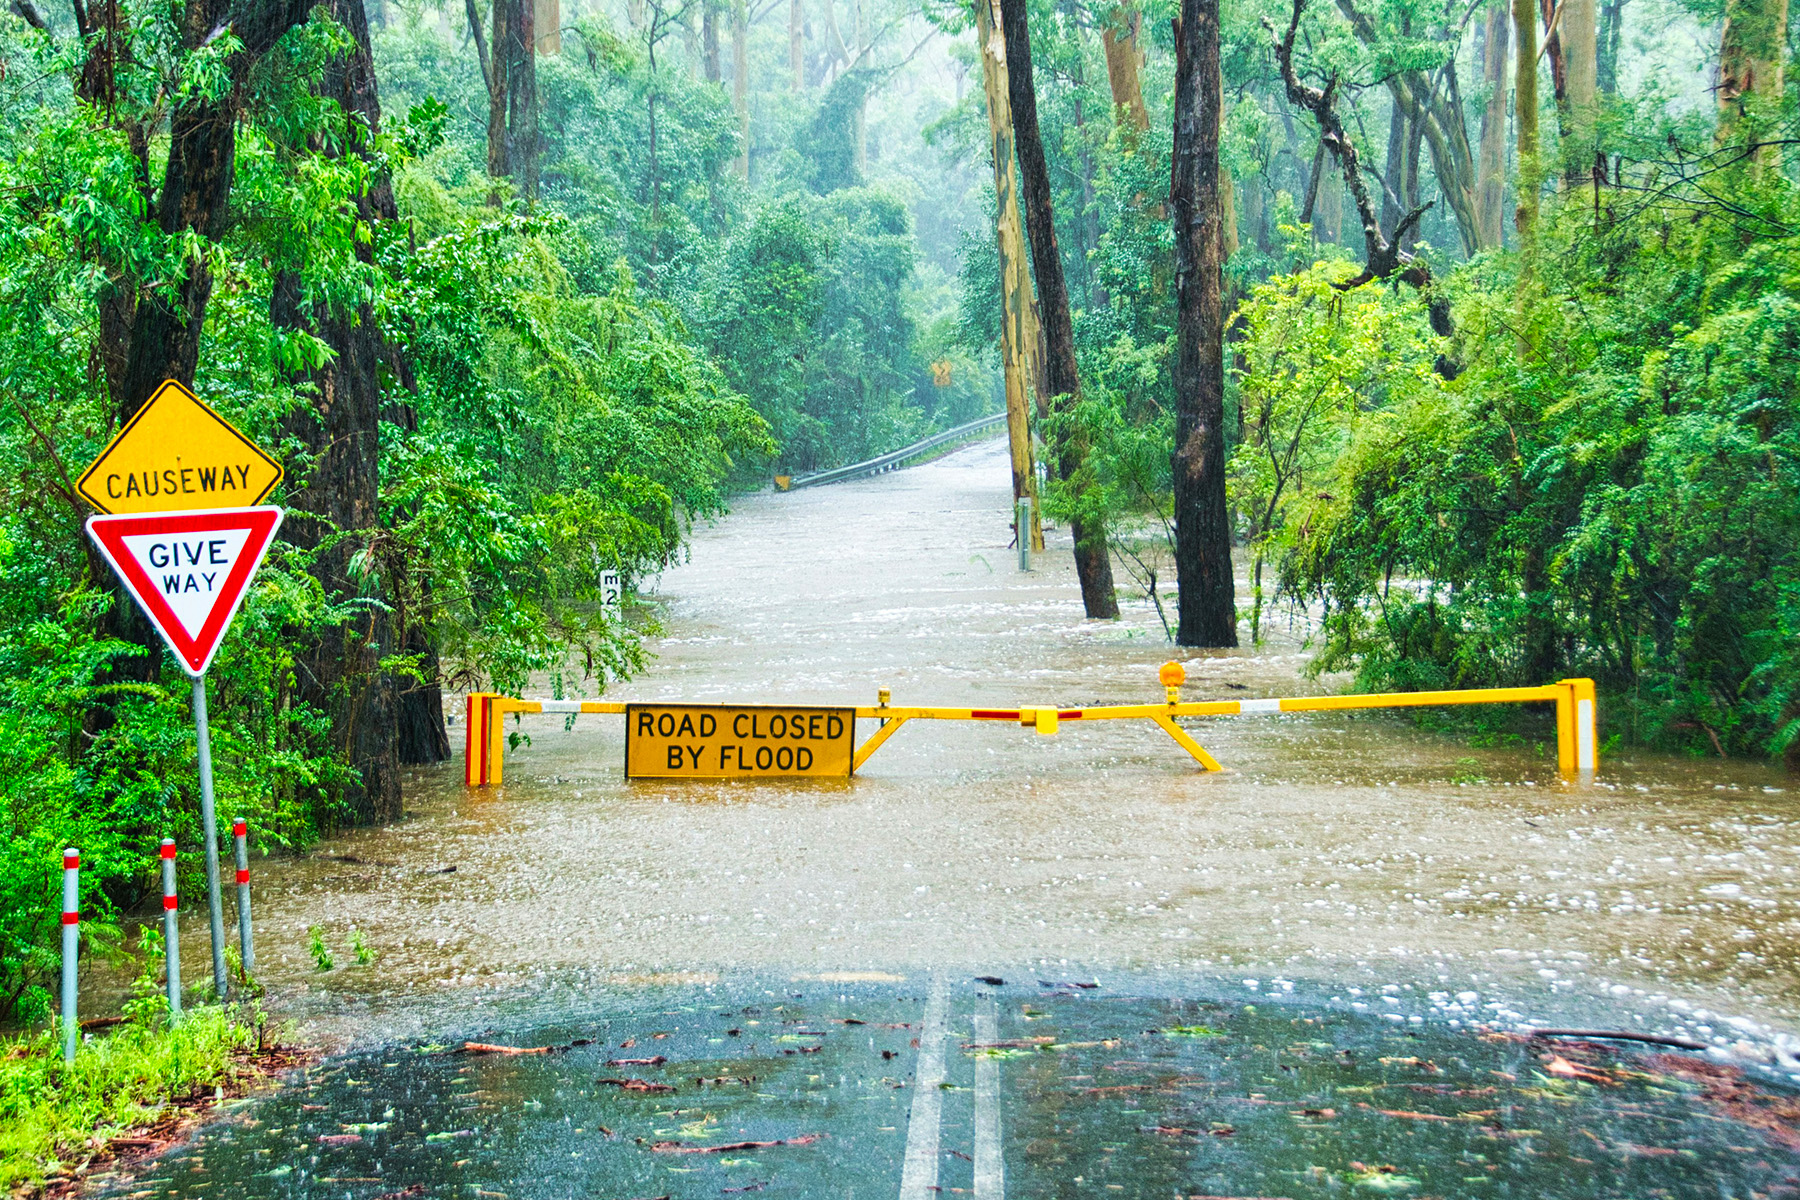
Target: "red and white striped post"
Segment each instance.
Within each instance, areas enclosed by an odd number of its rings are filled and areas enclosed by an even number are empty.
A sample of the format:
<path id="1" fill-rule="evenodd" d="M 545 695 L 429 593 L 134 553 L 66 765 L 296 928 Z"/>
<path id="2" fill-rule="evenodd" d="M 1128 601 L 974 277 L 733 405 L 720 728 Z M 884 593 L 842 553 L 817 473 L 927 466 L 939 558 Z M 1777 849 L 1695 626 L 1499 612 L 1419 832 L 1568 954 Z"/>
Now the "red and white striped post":
<path id="1" fill-rule="evenodd" d="M 246 979 L 253 973 L 254 967 L 250 905 L 249 870 L 247 851 L 247 822 L 241 817 L 234 820 L 233 829 L 236 868 L 237 902 L 239 924 L 241 969 Z"/>
<path id="2" fill-rule="evenodd" d="M 164 838 L 161 843 L 166 973 L 166 987 L 171 1023 L 179 1019 L 181 1012 L 181 990 L 179 956 L 178 898 L 176 886 L 176 844 L 172 838 Z"/>
<path id="3" fill-rule="evenodd" d="M 79 876 L 80 858 L 79 849 L 70 847 L 64 850 L 63 908 L 62 917 L 62 1007 L 65 1062 L 73 1063 L 79 1034 L 77 1014 L 77 958 L 79 938 Z"/>

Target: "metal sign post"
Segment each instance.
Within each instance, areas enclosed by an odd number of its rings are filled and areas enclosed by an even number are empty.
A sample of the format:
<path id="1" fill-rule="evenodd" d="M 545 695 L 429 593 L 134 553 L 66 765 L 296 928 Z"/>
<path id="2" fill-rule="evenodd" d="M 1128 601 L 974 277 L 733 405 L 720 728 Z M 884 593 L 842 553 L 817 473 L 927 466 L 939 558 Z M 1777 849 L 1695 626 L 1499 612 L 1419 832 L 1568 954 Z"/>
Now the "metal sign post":
<path id="1" fill-rule="evenodd" d="M 221 1001 L 226 997 L 228 982 L 225 959 L 225 943 L 212 769 L 204 674 L 193 677 L 192 683 L 193 711 L 196 733 L 201 810 L 208 889 L 209 921 L 215 994 Z"/>
<path id="2" fill-rule="evenodd" d="M 283 478 L 280 465 L 179 382 L 170 379 L 145 403 L 82 476 L 76 487 L 101 514 L 86 522 L 89 535 L 191 678 L 215 994 L 222 1001 L 228 988 L 214 788 L 205 684 L 205 674 L 279 526 L 283 510 L 259 505 Z"/>

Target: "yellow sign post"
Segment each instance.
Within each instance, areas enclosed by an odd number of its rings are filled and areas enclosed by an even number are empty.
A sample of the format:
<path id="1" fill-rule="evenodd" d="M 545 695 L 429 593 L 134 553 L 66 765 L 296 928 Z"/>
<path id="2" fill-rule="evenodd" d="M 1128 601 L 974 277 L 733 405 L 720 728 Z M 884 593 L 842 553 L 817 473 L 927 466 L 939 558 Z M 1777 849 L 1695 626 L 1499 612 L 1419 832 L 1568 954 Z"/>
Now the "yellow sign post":
<path id="1" fill-rule="evenodd" d="M 741 778 L 779 776 L 850 776 L 853 761 L 856 708 L 631 704 L 626 706 L 626 778 Z"/>
<path id="2" fill-rule="evenodd" d="M 77 482 L 77 490 L 103 514 L 126 514 L 252 507 L 261 503 L 282 479 L 282 467 L 178 381 L 168 380 L 119 432 Z"/>

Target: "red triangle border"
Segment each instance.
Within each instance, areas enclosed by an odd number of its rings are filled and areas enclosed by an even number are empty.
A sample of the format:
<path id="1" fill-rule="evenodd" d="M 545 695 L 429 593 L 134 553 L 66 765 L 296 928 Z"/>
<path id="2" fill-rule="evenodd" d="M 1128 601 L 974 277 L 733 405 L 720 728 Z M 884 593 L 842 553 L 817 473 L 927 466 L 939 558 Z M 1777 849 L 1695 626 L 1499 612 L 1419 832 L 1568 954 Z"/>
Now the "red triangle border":
<path id="1" fill-rule="evenodd" d="M 248 508 L 165 513 L 92 516 L 87 523 L 88 533 L 190 676 L 203 677 L 247 591 L 251 579 L 264 558 L 284 515 L 279 507 L 263 506 Z M 247 529 L 250 535 L 220 590 L 220 594 L 198 635 L 192 639 L 135 558 L 125 549 L 123 538 L 143 534 L 184 534 L 216 532 Z"/>

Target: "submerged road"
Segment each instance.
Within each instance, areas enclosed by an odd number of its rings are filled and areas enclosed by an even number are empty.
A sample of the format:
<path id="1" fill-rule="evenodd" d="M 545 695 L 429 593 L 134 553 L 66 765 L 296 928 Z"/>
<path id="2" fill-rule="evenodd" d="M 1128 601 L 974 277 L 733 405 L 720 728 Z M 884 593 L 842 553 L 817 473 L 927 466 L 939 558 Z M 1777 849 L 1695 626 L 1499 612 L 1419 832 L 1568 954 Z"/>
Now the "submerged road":
<path id="1" fill-rule="evenodd" d="M 1065 727 L 1055 738 L 1006 725 L 910 724 L 849 781 L 624 782 L 619 717 L 525 717 L 501 789 L 464 790 L 458 762 L 414 775 L 402 824 L 340 835 L 309 858 L 259 867 L 258 954 L 273 1008 L 348 1052 L 234 1132 L 212 1133 L 189 1153 L 257 1195 L 487 1195 L 713 1196 L 755 1190 L 798 1196 L 1174 1195 L 1749 1195 L 1800 1186 L 1783 1087 L 1800 1001 L 1794 966 L 1800 839 L 1786 779 L 1755 764 L 1608 756 L 1597 784 L 1560 781 L 1551 744 L 1528 736 L 1481 747 L 1388 713 L 1192 721 L 1189 728 L 1229 770 L 1209 777 L 1148 722 Z M 1280 613 L 1265 647 L 1178 655 L 1141 599 L 1117 623 L 1083 621 L 1064 534 L 1030 576 L 1013 568 L 1004 446 L 989 442 L 913 470 L 804 493 L 747 497 L 650 590 L 661 626 L 650 668 L 608 699 L 868 704 L 887 686 L 895 703 L 1006 707 L 1155 701 L 1157 664 L 1181 657 L 1191 699 L 1293 695 L 1342 685 L 1305 677 L 1304 625 Z M 1714 1046 L 1711 1056 L 1519 1038 L 1529 1022 L 1672 1035 Z M 523 1058 L 448 1054 L 468 1037 L 557 1050 Z M 1775 1087 L 1722 1117 L 1720 1087 Z M 307 951 L 316 928 L 338 962 L 321 973 Z M 196 1194 L 178 1156 L 163 1195 Z M 347 948 L 354 928 L 376 956 L 359 965 Z"/>

